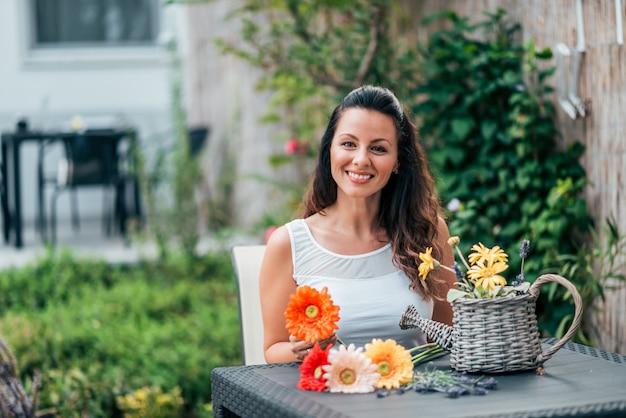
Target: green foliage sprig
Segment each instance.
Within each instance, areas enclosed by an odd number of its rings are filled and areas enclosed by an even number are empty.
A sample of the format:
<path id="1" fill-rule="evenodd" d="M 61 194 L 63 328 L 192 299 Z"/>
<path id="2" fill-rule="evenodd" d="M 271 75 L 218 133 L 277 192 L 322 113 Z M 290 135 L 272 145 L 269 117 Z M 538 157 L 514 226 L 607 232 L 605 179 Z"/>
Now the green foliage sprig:
<path id="1" fill-rule="evenodd" d="M 183 79 L 181 62 L 176 41 L 172 40 L 167 45 L 171 66 L 171 75 L 170 90 L 173 145 L 167 148 L 162 147 L 156 151 L 150 167 L 146 157 L 146 152 L 139 149 L 135 150 L 135 156 L 137 163 L 136 173 L 140 183 L 146 211 L 146 228 L 134 235 L 141 238 L 151 238 L 156 245 L 161 260 L 180 250 L 192 258 L 197 255 L 197 246 L 200 238 L 199 227 L 199 206 L 196 200 L 196 189 L 202 179 L 199 160 L 190 153 L 191 144 L 186 110 L 183 98 Z M 165 187 L 169 193 L 164 192 Z"/>
<path id="2" fill-rule="evenodd" d="M 589 228 L 589 241 L 581 246 L 575 254 L 565 254 L 558 257 L 560 274 L 578 284 L 578 289 L 583 301 L 583 311 L 588 313 L 583 319 L 582 325 L 578 330 L 577 338 L 586 345 L 595 346 L 599 335 L 596 325 L 591 322 L 591 312 L 597 312 L 602 308 L 602 304 L 605 300 L 606 293 L 624 288 L 626 284 L 626 234 L 619 230 L 615 217 L 610 215 L 597 233 L 593 228 Z M 556 336 L 562 336 L 573 317 L 573 312 L 567 312 L 558 324 Z M 569 295 L 558 294 L 551 289 L 548 295 L 548 303 L 562 304 L 564 299 L 568 299 Z"/>

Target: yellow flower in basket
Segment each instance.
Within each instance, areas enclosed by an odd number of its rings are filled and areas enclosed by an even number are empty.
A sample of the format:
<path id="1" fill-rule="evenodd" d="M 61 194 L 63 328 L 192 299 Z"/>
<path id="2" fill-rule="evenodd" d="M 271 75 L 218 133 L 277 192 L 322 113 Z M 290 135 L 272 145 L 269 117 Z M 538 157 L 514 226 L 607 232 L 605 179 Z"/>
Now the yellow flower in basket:
<path id="1" fill-rule="evenodd" d="M 439 268 L 443 268 L 456 273 L 458 289 L 450 289 L 447 296 L 450 302 L 459 298 L 493 298 L 525 293 L 529 289 L 530 283 L 524 282 L 523 263 L 528 254 L 531 243 L 527 240 L 523 240 L 519 251 L 522 262 L 522 271 L 509 286 L 507 280 L 501 273 L 508 269 L 508 256 L 498 245 L 490 248 L 481 243 L 474 244 L 471 248 L 473 252 L 465 259 L 459 248 L 460 238 L 455 236 L 450 238 L 448 242 L 456 251 L 466 268 L 467 274 L 462 271 L 457 263 L 450 267 L 442 265 L 431 256 L 432 248 L 428 247 L 425 252 L 419 254 L 420 264 L 417 270 L 424 281 L 430 272 Z"/>

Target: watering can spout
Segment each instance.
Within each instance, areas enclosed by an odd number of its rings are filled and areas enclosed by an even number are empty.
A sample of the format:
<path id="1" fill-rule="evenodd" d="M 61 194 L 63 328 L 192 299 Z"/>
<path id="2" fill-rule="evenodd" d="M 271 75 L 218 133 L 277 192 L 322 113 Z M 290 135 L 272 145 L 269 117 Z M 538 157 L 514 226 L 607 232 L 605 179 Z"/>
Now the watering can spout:
<path id="1" fill-rule="evenodd" d="M 450 326 L 443 323 L 424 318 L 420 316 L 415 306 L 409 305 L 406 309 L 401 318 L 399 324 L 401 329 L 419 328 L 425 333 L 428 338 L 436 343 L 444 349 L 450 352 L 454 345 L 453 336 L 453 327 Z"/>

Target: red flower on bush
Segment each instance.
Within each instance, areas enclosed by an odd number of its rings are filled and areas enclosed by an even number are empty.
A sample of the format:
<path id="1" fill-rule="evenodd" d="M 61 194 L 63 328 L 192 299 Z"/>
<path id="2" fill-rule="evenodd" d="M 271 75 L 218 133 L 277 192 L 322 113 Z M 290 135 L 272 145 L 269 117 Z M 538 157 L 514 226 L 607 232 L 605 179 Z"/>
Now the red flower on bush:
<path id="1" fill-rule="evenodd" d="M 267 244 L 271 235 L 276 231 L 277 227 L 275 226 L 271 226 L 267 228 L 265 233 L 264 242 Z"/>
<path id="2" fill-rule="evenodd" d="M 291 139 L 285 143 L 284 148 L 285 152 L 290 155 L 292 155 L 296 154 L 299 148 L 299 142 L 297 139 L 293 138 Z"/>
<path id="3" fill-rule="evenodd" d="M 296 154 L 305 156 L 308 152 L 309 147 L 308 143 L 299 140 L 295 138 L 291 138 L 290 140 L 285 143 L 284 148 L 285 152 L 289 155 L 296 155 Z"/>

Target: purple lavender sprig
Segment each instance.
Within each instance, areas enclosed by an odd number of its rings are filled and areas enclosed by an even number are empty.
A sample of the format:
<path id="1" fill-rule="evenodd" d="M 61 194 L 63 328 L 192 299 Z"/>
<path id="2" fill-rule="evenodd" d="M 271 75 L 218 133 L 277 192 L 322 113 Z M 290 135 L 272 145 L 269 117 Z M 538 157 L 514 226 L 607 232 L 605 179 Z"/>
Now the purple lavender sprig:
<path id="1" fill-rule="evenodd" d="M 517 275 L 515 281 L 511 284 L 514 286 L 518 286 L 522 284 L 525 280 L 524 266 L 524 262 L 528 255 L 530 248 L 530 240 L 524 239 L 521 244 L 519 249 L 519 253 L 521 260 L 521 265 L 520 274 Z"/>
<path id="2" fill-rule="evenodd" d="M 522 260 L 522 261 L 527 258 L 530 248 L 530 241 L 526 239 L 524 239 L 521 244 L 519 249 L 519 253 Z"/>
<path id="3" fill-rule="evenodd" d="M 473 395 L 484 396 L 491 390 L 497 389 L 497 380 L 493 377 L 478 376 L 470 375 L 464 372 L 459 373 L 449 370 L 440 370 L 434 367 L 426 366 L 425 370 L 414 375 L 413 381 L 399 388 L 395 393 L 400 395 L 405 393 L 408 389 L 418 393 L 439 392 L 450 398 L 457 398 L 466 395 Z M 388 390 L 379 390 L 376 397 L 383 398 L 389 396 L 392 392 Z"/>
<path id="4" fill-rule="evenodd" d="M 455 261 L 452 267 L 454 271 L 458 282 L 465 282 L 466 276 L 466 275 L 461 269 L 458 263 Z"/>

